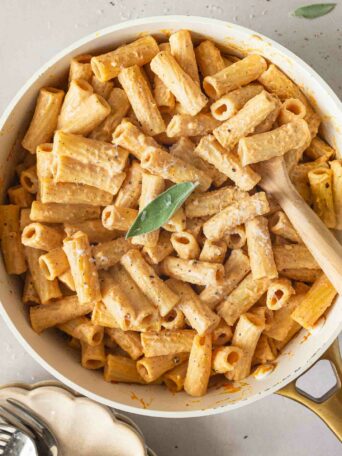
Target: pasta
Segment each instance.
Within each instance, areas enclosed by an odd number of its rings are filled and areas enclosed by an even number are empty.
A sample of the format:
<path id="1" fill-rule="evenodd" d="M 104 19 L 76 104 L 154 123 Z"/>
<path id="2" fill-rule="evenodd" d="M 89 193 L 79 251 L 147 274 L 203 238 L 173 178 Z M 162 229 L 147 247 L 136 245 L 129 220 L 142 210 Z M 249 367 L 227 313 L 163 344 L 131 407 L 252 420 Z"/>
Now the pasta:
<path id="1" fill-rule="evenodd" d="M 306 329 L 310 329 L 317 321 L 331 304 L 337 293 L 323 272 L 320 277 L 316 280 L 301 302 L 295 309 L 291 315 L 293 319 Z"/>
<path id="2" fill-rule="evenodd" d="M 242 165 L 244 166 L 262 161 L 267 160 L 276 156 L 281 156 L 294 149 L 305 145 L 310 137 L 310 132 L 306 121 L 302 119 L 298 119 L 285 124 L 273 130 L 248 137 L 244 137 L 239 141 L 238 152 Z"/>
<path id="3" fill-rule="evenodd" d="M 190 76 L 192 80 L 199 84 L 199 77 L 196 59 L 190 32 L 186 30 L 181 30 L 171 35 L 169 40 L 171 53 L 178 63 L 186 73 Z"/>
<path id="4" fill-rule="evenodd" d="M 229 295 L 237 286 L 250 270 L 250 264 L 249 259 L 245 253 L 242 250 L 238 249 L 233 251 L 225 264 L 225 277 L 216 285 L 207 285 L 200 295 L 201 300 L 212 308 L 216 307 L 217 305 L 224 297 Z"/>
<path id="5" fill-rule="evenodd" d="M 201 139 L 194 152 L 198 156 L 212 165 L 234 182 L 241 190 L 250 191 L 260 180 L 260 176 L 248 166 L 242 166 L 238 157 L 234 152 L 225 150 L 216 140 L 213 135 L 208 135 Z"/>
<path id="6" fill-rule="evenodd" d="M 186 202 L 185 207 L 185 212 L 186 216 L 191 218 L 208 216 L 216 214 L 232 203 L 249 195 L 248 194 L 234 187 L 227 186 L 215 191 L 200 193 L 198 192 L 190 196 Z"/>
<path id="7" fill-rule="evenodd" d="M 142 291 L 159 309 L 161 316 L 167 315 L 179 301 L 178 297 L 157 275 L 154 270 L 144 259 L 138 250 L 129 250 L 126 254 L 121 257 L 121 262 L 136 283 Z"/>
<path id="8" fill-rule="evenodd" d="M 166 372 L 172 369 L 182 363 L 188 359 L 189 355 L 188 353 L 179 353 L 177 354 L 163 355 L 159 356 L 149 357 L 150 358 L 145 357 L 139 360 L 136 365 L 138 372 L 145 382 L 149 383 L 153 382 L 162 376 Z"/>
<path id="9" fill-rule="evenodd" d="M 254 132 L 255 128 L 262 122 L 273 112 L 277 109 L 278 100 L 272 96 L 269 95 L 266 91 L 262 91 L 257 95 L 249 100 L 237 113 L 237 114 L 213 130 L 214 135 L 221 145 L 228 150 L 232 150 L 238 143 L 240 139 L 245 137 Z M 249 163 L 242 163 L 245 165 Z"/>
<path id="10" fill-rule="evenodd" d="M 143 171 L 142 176 L 142 182 L 141 193 L 139 201 L 139 210 L 142 211 L 146 205 L 150 203 L 154 199 L 161 193 L 164 191 L 165 187 L 164 179 L 161 177 L 152 175 Z M 159 230 L 155 230 L 154 232 L 145 234 L 139 236 L 135 236 L 132 241 L 133 244 L 148 246 L 155 246 L 158 242 L 159 234 Z"/>
<path id="11" fill-rule="evenodd" d="M 38 333 L 43 331 L 58 324 L 62 324 L 87 314 L 92 311 L 94 303 L 80 304 L 76 296 L 70 296 L 68 297 L 64 297 L 48 305 L 30 306 L 30 318 L 33 329 Z"/>
<path id="12" fill-rule="evenodd" d="M 33 117 L 29 127 L 22 141 L 22 146 L 32 154 L 35 154 L 37 146 L 43 143 L 49 142 L 52 138 L 53 134 L 57 127 L 58 116 L 63 102 L 64 95 L 64 91 L 53 88 L 47 87 L 41 89 L 39 93 Z"/>
<path id="13" fill-rule="evenodd" d="M 236 346 L 242 350 L 243 354 L 236 364 L 233 369 L 226 374 L 227 378 L 231 380 L 240 380 L 249 375 L 253 357 L 256 347 L 264 327 L 262 322 L 259 318 L 247 313 L 242 315 L 241 315 L 235 329 L 232 341 L 232 346 Z"/>
<path id="14" fill-rule="evenodd" d="M 152 174 L 158 175 L 175 183 L 178 183 L 190 181 L 194 181 L 199 183 L 199 189 L 203 191 L 207 190 L 210 186 L 212 179 L 201 170 L 190 164 L 160 149 L 149 147 L 144 153 L 141 159 L 141 166 Z"/>
<path id="15" fill-rule="evenodd" d="M 81 79 L 85 80 L 89 82 L 93 75 L 90 62 L 92 57 L 92 54 L 84 54 L 73 57 L 71 60 L 69 71 L 69 75 L 68 79 L 69 83 L 74 79 Z"/>
<path id="16" fill-rule="evenodd" d="M 107 142 L 111 142 L 113 132 L 128 112 L 130 107 L 129 101 L 125 91 L 119 88 L 112 88 L 108 97 L 106 97 L 108 103 L 111 109 L 110 114 L 96 127 L 92 131 L 90 135 L 91 138 L 94 139 Z"/>
<path id="17" fill-rule="evenodd" d="M 171 113 L 174 109 L 176 103 L 175 98 L 171 91 L 165 86 L 163 82 L 158 76 L 154 74 L 153 77 L 154 84 L 153 93 L 156 103 L 161 113 Z M 166 51 L 171 52 L 169 43 L 161 43 L 159 47 L 160 51 Z"/>
<path id="18" fill-rule="evenodd" d="M 118 79 L 126 93 L 135 114 L 145 133 L 152 136 L 160 133 L 165 130 L 165 123 L 156 105 L 156 103 L 153 97 L 150 89 L 139 67 L 136 65 L 121 70 Z"/>
<path id="19" fill-rule="evenodd" d="M 290 280 L 283 278 L 273 279 L 267 291 L 266 303 L 268 308 L 271 310 L 278 310 L 282 308 L 286 304 L 290 298 L 295 292 L 291 284 Z"/>
<path id="20" fill-rule="evenodd" d="M 227 176 L 226 176 L 215 168 L 215 167 L 196 155 L 195 150 L 195 145 L 189 138 L 185 137 L 180 137 L 170 148 L 170 153 L 183 160 L 208 174 L 212 179 L 213 183 L 215 187 L 219 187 L 227 180 Z"/>
<path id="21" fill-rule="evenodd" d="M 161 264 L 161 267 L 164 274 L 176 279 L 199 285 L 204 285 L 211 284 L 215 285 L 224 277 L 224 269 L 222 265 L 218 264 L 194 260 L 187 260 L 171 256 L 165 258 Z"/>
<path id="22" fill-rule="evenodd" d="M 342 162 L 337 150 L 327 143 L 320 126 L 321 120 L 299 87 L 272 63 L 260 55 L 247 55 L 243 58 L 221 53 L 222 47 L 209 39 L 194 40 L 189 30 L 174 30 L 162 44 L 153 36 L 144 34 L 135 40 L 97 55 L 95 51 L 72 57 L 66 79 L 57 87 L 44 87 L 39 90 L 31 122 L 23 136 L 19 160 L 13 170 L 14 180 L 2 190 L 8 202 L 0 204 L 0 245 L 6 271 L 22 284 L 22 301 L 33 329 L 38 335 L 46 330 L 62 331 L 85 369 L 101 371 L 106 382 L 165 386 L 173 393 L 180 391 L 194 397 L 203 396 L 209 388 L 227 380 L 239 382 L 249 376 L 252 370 L 271 362 L 274 368 L 283 348 L 302 329 L 311 332 L 333 304 L 336 292 L 274 196 L 260 190 L 263 161 L 282 156 L 290 178 L 300 194 L 329 228 L 342 229 Z M 174 196 L 188 186 L 193 193 Z M 131 236 L 137 226 L 143 234 Z"/>
<path id="23" fill-rule="evenodd" d="M 21 242 L 19 219 L 19 214 L 20 208 L 16 205 L 5 205 L 0 207 L 1 222 L 0 227 L 1 248 L 7 273 L 19 275 L 26 271 L 27 269 L 23 246 Z"/>
<path id="24" fill-rule="evenodd" d="M 145 36 L 127 45 L 122 46 L 115 50 L 108 53 L 91 58 L 91 66 L 95 75 L 99 80 L 104 82 L 118 76 L 121 69 L 137 65 L 142 66 L 149 62 L 159 51 L 158 45 L 152 36 Z"/>
<path id="25" fill-rule="evenodd" d="M 268 227 L 268 220 L 264 217 L 260 216 L 246 222 L 246 233 L 249 257 L 253 279 L 260 279 L 265 277 L 274 278 L 278 276 L 278 272 L 275 263 Z"/>
<path id="26" fill-rule="evenodd" d="M 207 390 L 211 370 L 212 348 L 212 342 L 210 334 L 205 336 L 196 335 L 193 342 L 190 354 L 188 366 L 184 384 L 184 389 L 190 396 L 201 396 L 205 394 Z"/>
<path id="27" fill-rule="evenodd" d="M 68 259 L 72 276 L 74 281 L 77 295 L 80 302 L 83 303 L 92 301 L 95 302 L 101 300 L 100 287 L 97 273 L 94 262 L 93 263 L 89 241 L 87 235 L 81 232 L 77 232 L 71 236 L 64 239 L 63 242 L 63 249 Z"/>
<path id="28" fill-rule="evenodd" d="M 167 331 L 165 330 L 158 333 L 152 332 L 146 332 L 141 334 L 141 341 L 144 355 L 147 357 L 161 356 L 174 354 L 182 352 L 190 352 L 193 340 L 195 336 L 195 332 L 191 330 L 179 330 Z"/>
<path id="29" fill-rule="evenodd" d="M 276 211 L 272 216 L 269 221 L 269 226 L 272 233 L 283 237 L 284 238 L 296 243 L 300 243 L 301 240 L 295 229 L 292 226 L 290 222 L 285 213 L 281 211 Z"/>
<path id="30" fill-rule="evenodd" d="M 86 136 L 99 125 L 111 112 L 110 106 L 106 100 L 101 96 L 95 93 L 93 88 L 89 83 L 81 79 L 71 81 L 68 92 L 67 92 L 58 118 L 57 129 L 65 132 L 83 135 Z M 41 142 L 48 142 L 49 138 Z"/>
<path id="31" fill-rule="evenodd" d="M 230 326 L 234 324 L 242 314 L 247 312 L 262 296 L 268 289 L 270 282 L 269 278 L 254 279 L 252 273 L 249 273 L 239 284 L 230 294 L 230 295 L 219 304 L 218 311 L 219 314 L 226 322 Z"/>
<path id="32" fill-rule="evenodd" d="M 253 83 L 237 89 L 232 91 L 227 94 L 223 96 L 212 104 L 210 108 L 213 117 L 218 120 L 223 121 L 227 120 L 233 116 L 251 99 L 260 93 L 263 89 L 260 84 Z"/>
<path id="33" fill-rule="evenodd" d="M 308 172 L 308 177 L 311 189 L 315 211 L 323 221 L 329 228 L 334 228 L 336 225 L 336 218 L 333 199 L 332 186 L 333 171 L 330 169 L 322 168 L 318 168 Z"/>
<path id="34" fill-rule="evenodd" d="M 218 240 L 225 234 L 230 232 L 235 227 L 252 219 L 256 216 L 266 214 L 269 210 L 269 206 L 265 192 L 260 192 L 231 204 L 226 208 L 222 210 L 204 223 L 203 230 L 206 237 L 211 240 Z"/>
<path id="35" fill-rule="evenodd" d="M 172 234 L 170 240 L 173 247 L 176 252 L 180 258 L 188 260 L 191 259 L 195 259 L 199 257 L 200 252 L 200 248 L 198 243 L 195 237 L 190 233 L 185 231 L 181 232 L 177 232 Z"/>
<path id="36" fill-rule="evenodd" d="M 30 224 L 23 229 L 21 240 L 23 245 L 39 249 L 48 251 L 60 247 L 62 244 L 63 234 L 57 229 L 36 222 Z"/>
<path id="37" fill-rule="evenodd" d="M 207 95 L 215 99 L 219 98 L 222 95 L 238 88 L 244 86 L 257 79 L 266 69 L 267 65 L 265 60 L 263 57 L 256 55 L 250 55 L 223 69 L 214 75 L 205 77 L 203 83 L 204 89 Z"/>
<path id="38" fill-rule="evenodd" d="M 336 213 L 336 229 L 342 229 L 342 171 L 342 160 L 335 160 L 329 163 L 332 169 L 333 177 L 332 188 L 333 186 L 333 194 L 334 206 Z"/>
<path id="39" fill-rule="evenodd" d="M 162 81 L 189 114 L 194 115 L 198 114 L 203 109 L 207 103 L 208 99 L 201 91 L 199 86 L 182 68 L 173 56 L 168 51 L 161 51 L 151 60 L 151 69 Z"/>
<path id="40" fill-rule="evenodd" d="M 226 64 L 223 58 L 219 49 L 215 45 L 212 41 L 206 40 L 198 45 L 195 50 L 196 59 L 201 73 L 203 77 L 214 75 L 225 68 Z"/>
<path id="41" fill-rule="evenodd" d="M 178 305 L 191 327 L 195 329 L 199 335 L 203 335 L 211 332 L 218 326 L 220 319 L 206 304 L 202 303 L 198 296 L 189 285 L 175 279 L 171 279 L 167 281 L 169 287 L 180 295 L 180 301 Z"/>

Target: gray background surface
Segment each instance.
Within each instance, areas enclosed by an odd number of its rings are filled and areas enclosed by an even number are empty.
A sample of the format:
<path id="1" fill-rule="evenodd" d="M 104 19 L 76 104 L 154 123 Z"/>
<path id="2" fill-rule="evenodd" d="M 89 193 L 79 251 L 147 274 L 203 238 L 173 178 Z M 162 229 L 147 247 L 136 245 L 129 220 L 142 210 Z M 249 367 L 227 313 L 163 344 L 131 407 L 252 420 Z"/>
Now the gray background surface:
<path id="1" fill-rule="evenodd" d="M 301 57 L 322 75 L 340 97 L 342 96 L 342 1 L 330 15 L 311 21 L 291 17 L 289 13 L 294 9 L 311 1 L 299 0 L 218 0 L 210 2 L 201 0 L 0 0 L 0 111 L 2 111 L 24 82 L 44 63 L 57 52 L 89 33 L 118 22 L 146 16 L 180 14 L 205 16 L 226 20 L 251 28 L 272 38 L 287 47 Z M 220 416 L 183 420 L 168 420 L 130 415 L 143 429 L 149 445 L 161 456 L 187 456 L 191 454 L 199 456 L 219 456 L 223 455 L 242 456 L 270 455 L 275 456 L 334 456 L 342 453 L 342 449 L 337 440 L 318 418 L 304 408 L 284 398 L 275 395 L 243 408 Z M 33 382 L 52 378 L 21 347 L 0 319 L 0 385 L 12 382 Z M 332 380 L 326 367 L 322 366 L 314 371 L 307 381 L 310 390 L 323 388 Z"/>

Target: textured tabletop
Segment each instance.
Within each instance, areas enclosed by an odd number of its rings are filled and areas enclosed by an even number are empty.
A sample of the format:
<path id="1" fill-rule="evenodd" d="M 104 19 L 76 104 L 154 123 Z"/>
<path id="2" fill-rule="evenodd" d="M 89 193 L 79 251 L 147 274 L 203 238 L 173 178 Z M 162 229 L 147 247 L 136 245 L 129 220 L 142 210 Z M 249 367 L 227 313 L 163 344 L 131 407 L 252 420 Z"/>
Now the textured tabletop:
<path id="1" fill-rule="evenodd" d="M 131 19 L 148 16 L 179 14 L 206 16 L 229 21 L 251 28 L 272 38 L 290 49 L 312 66 L 331 86 L 338 95 L 342 98 L 342 3 L 329 15 L 312 21 L 290 17 L 291 10 L 311 1 L 299 0 L 138 0 L 0 0 L 0 7 L 0 113 L 23 83 L 43 64 L 57 52 L 89 33 L 113 24 Z M 130 415 L 141 427 L 150 446 L 161 456 L 219 456 L 223 455 L 242 456 L 289 456 L 333 456 L 341 454 L 341 447 L 336 438 L 321 421 L 303 407 L 281 397 L 274 395 L 261 401 L 229 413 L 211 417 L 183 420 L 170 420 Z M 33 382 L 52 378 L 49 374 L 27 355 L 0 319 L 0 385 L 12 382 Z M 323 366 L 313 373 L 309 382 L 312 388 L 327 384 L 332 379 Z"/>

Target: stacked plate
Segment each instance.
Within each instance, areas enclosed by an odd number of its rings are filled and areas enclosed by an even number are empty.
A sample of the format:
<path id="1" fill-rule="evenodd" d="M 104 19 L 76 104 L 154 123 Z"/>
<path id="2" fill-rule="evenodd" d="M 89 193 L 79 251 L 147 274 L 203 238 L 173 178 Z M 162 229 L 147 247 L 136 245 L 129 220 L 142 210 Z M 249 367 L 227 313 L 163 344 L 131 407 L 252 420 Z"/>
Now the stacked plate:
<path id="1" fill-rule="evenodd" d="M 0 403 L 10 397 L 18 399 L 30 407 L 42 417 L 51 428 L 60 444 L 60 448 L 62 456 L 72 456 L 79 453 L 85 456 L 92 456 L 96 455 L 107 456 L 157 456 L 154 452 L 147 447 L 142 433 L 138 426 L 128 417 L 82 396 L 77 396 L 71 391 L 66 389 L 61 384 L 45 382 L 33 385 L 9 385 L 0 389 Z"/>

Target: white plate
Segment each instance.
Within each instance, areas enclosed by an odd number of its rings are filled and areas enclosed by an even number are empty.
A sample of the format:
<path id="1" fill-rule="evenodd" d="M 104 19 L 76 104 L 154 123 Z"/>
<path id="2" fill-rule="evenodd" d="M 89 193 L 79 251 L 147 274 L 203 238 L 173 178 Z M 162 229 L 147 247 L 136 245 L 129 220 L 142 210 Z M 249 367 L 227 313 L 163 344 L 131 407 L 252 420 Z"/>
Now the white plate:
<path id="1" fill-rule="evenodd" d="M 116 413 L 108 408 L 82 396 L 76 396 L 62 387 L 58 386 L 42 386 L 38 385 L 32 387 L 28 385 L 14 386 L 7 386 L 0 390 L 0 403 L 10 397 L 15 398 L 27 405 L 40 415 L 51 428 L 60 444 L 61 456 L 73 456 L 77 455 L 88 456 L 153 456 L 153 452 L 146 448 L 143 436 L 136 424 L 127 417 Z"/>

